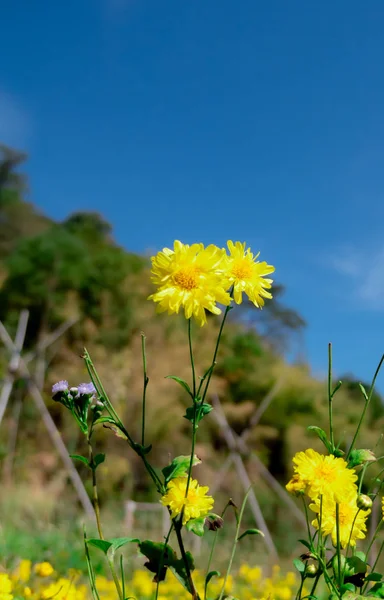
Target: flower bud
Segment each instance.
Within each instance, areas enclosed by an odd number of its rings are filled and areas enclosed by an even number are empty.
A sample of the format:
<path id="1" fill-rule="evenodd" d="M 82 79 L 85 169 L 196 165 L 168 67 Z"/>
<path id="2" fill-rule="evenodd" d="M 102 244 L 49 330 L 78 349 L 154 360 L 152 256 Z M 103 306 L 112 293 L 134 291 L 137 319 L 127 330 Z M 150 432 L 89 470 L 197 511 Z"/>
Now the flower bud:
<path id="1" fill-rule="evenodd" d="M 353 449 L 350 455 L 349 462 L 349 467 L 355 467 L 363 464 L 368 462 L 372 462 L 376 461 L 376 457 L 372 451 L 368 449 Z"/>
<path id="2" fill-rule="evenodd" d="M 318 571 L 318 569 L 316 565 L 314 564 L 309 564 L 306 566 L 305 575 L 308 577 L 315 577 Z"/>
<path id="3" fill-rule="evenodd" d="M 371 508 L 372 506 L 372 499 L 368 496 L 364 494 L 360 494 L 357 499 L 357 505 L 359 509 L 363 510 L 367 510 Z"/>

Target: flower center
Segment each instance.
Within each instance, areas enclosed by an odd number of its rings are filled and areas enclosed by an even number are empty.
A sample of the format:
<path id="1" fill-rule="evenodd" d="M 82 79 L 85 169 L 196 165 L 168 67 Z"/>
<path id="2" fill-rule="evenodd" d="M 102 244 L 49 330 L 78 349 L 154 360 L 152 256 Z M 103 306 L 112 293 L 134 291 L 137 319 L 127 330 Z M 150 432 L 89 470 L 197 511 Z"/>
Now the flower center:
<path id="1" fill-rule="evenodd" d="M 232 268 L 232 275 L 238 280 L 249 280 L 252 276 L 253 271 L 252 268 L 252 264 L 248 261 L 244 260 L 240 260 L 235 262 Z"/>
<path id="2" fill-rule="evenodd" d="M 331 483 L 335 481 L 335 471 L 327 465 L 326 464 L 322 464 L 316 469 L 315 474 L 315 478 L 318 479 Z"/>
<path id="3" fill-rule="evenodd" d="M 200 272 L 196 267 L 190 266 L 182 268 L 173 275 L 173 280 L 176 285 L 185 290 L 191 290 L 197 288 L 199 284 L 199 276 Z"/>

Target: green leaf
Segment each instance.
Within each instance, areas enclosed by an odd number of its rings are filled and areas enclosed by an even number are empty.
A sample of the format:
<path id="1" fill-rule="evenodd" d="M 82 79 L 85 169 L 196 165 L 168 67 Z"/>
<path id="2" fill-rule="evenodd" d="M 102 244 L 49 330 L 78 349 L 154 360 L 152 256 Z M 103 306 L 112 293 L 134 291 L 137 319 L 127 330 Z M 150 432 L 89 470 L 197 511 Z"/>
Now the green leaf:
<path id="1" fill-rule="evenodd" d="M 368 449 L 354 449 L 350 454 L 348 463 L 348 467 L 351 468 L 368 462 L 372 462 L 376 461 L 376 457 L 372 451 Z"/>
<path id="2" fill-rule="evenodd" d="M 175 381 L 180 384 L 191 397 L 193 400 L 193 394 L 187 382 L 180 378 L 175 376 L 170 375 L 170 376 L 165 377 Z"/>
<path id="3" fill-rule="evenodd" d="M 89 545 L 95 546 L 95 547 L 100 549 L 104 554 L 108 554 L 107 553 L 112 544 L 111 542 L 105 540 L 95 539 L 87 539 L 86 542 Z"/>
<path id="4" fill-rule="evenodd" d="M 346 572 L 347 576 L 349 576 L 359 574 L 365 574 L 367 570 L 367 565 L 365 561 L 364 561 L 359 557 L 357 555 L 347 558 L 346 563 L 347 567 Z"/>
<path id="5" fill-rule="evenodd" d="M 162 469 L 163 474 L 165 479 L 165 485 L 172 479 L 178 477 L 182 477 L 187 476 L 190 464 L 191 456 L 182 455 L 181 456 L 175 457 L 170 464 Z M 193 459 L 193 466 L 201 463 L 201 460 L 195 455 Z"/>
<path id="6" fill-rule="evenodd" d="M 358 382 L 360 383 L 358 384 L 361 392 L 364 397 L 367 402 L 368 400 L 368 395 L 365 389 L 365 388 L 362 383 Z"/>
<path id="7" fill-rule="evenodd" d="M 203 537 L 205 532 L 204 526 L 205 522 L 205 517 L 199 517 L 201 518 L 191 519 L 186 523 L 186 528 L 189 532 L 190 531 L 200 537 Z"/>
<path id="8" fill-rule="evenodd" d="M 163 581 L 165 578 L 167 569 L 171 562 L 175 562 L 177 558 L 175 551 L 170 546 L 163 543 L 152 542 L 151 540 L 145 540 L 139 543 L 139 550 L 149 560 L 143 565 L 154 574 L 154 581 Z"/>
<path id="9" fill-rule="evenodd" d="M 120 538 L 113 538 L 108 541 L 111 545 L 109 549 L 108 550 L 108 555 L 110 555 L 112 559 L 114 555 L 117 550 L 125 545 L 129 543 L 140 543 L 140 540 L 137 538 L 132 538 L 124 537 Z"/>
<path id="10" fill-rule="evenodd" d="M 115 420 L 112 417 L 108 416 L 104 416 L 99 418 L 94 422 L 94 425 L 107 423 L 116 424 Z"/>
<path id="11" fill-rule="evenodd" d="M 323 443 L 328 451 L 331 452 L 332 449 L 329 441 L 328 440 L 326 433 L 323 429 L 317 426 L 309 426 L 307 429 L 316 433 L 319 438 Z"/>
<path id="12" fill-rule="evenodd" d="M 365 579 L 365 581 L 373 581 L 377 582 L 381 581 L 383 577 L 384 576 L 379 573 L 375 572 L 371 572 Z"/>
<path id="13" fill-rule="evenodd" d="M 307 541 L 303 539 L 299 539 L 298 541 L 310 550 L 312 550 L 312 548 L 311 544 Z"/>
<path id="14" fill-rule="evenodd" d="M 221 573 L 218 571 L 213 570 L 208 573 L 205 579 L 205 592 L 204 596 L 206 599 L 207 593 L 207 587 L 209 583 L 213 577 L 221 577 Z"/>
<path id="15" fill-rule="evenodd" d="M 169 567 L 175 576 L 184 588 L 190 593 L 192 593 L 189 583 L 185 565 L 184 560 L 180 559 L 169 564 Z M 190 552 L 186 552 L 186 557 L 188 564 L 190 573 L 195 569 L 194 561 L 192 556 Z"/>
<path id="16" fill-rule="evenodd" d="M 105 461 L 105 454 L 101 453 L 98 453 L 94 458 L 94 462 L 95 468 L 96 468 Z"/>
<path id="17" fill-rule="evenodd" d="M 83 456 L 75 454 L 71 454 L 69 455 L 73 460 L 77 460 L 80 461 L 86 465 L 87 467 L 91 467 L 90 466 L 89 462 L 87 458 Z"/>
<path id="18" fill-rule="evenodd" d="M 239 541 L 243 538 L 248 535 L 260 535 L 263 537 L 265 537 L 263 532 L 262 531 L 258 529 L 252 528 L 253 529 L 248 529 L 241 535 L 237 538 L 237 541 Z"/>
<path id="19" fill-rule="evenodd" d="M 372 596 L 382 598 L 384 598 L 384 584 L 380 582 L 378 583 L 377 583 L 369 590 L 368 595 L 368 596 Z"/>
<path id="20" fill-rule="evenodd" d="M 295 567 L 300 573 L 304 573 L 305 569 L 305 565 L 301 560 L 296 558 L 296 559 L 293 560 L 293 563 Z"/>
<path id="21" fill-rule="evenodd" d="M 162 543 L 153 542 L 149 540 L 145 540 L 138 545 L 141 553 L 148 558 L 148 562 L 146 562 L 144 566 L 153 573 L 155 574 L 154 581 L 163 581 L 165 578 L 167 568 L 170 568 L 179 581 L 187 591 L 191 592 L 183 559 L 178 559 L 174 550 L 169 546 Z M 186 556 L 190 571 L 193 571 L 195 567 L 192 555 L 187 551 Z"/>
<path id="22" fill-rule="evenodd" d="M 355 592 L 356 588 L 355 587 L 352 583 L 346 583 L 341 586 L 340 591 L 342 595 L 346 592 Z"/>
<path id="23" fill-rule="evenodd" d="M 341 386 L 343 382 L 340 380 L 339 380 L 336 385 L 332 392 L 331 397 L 332 395 L 332 399 L 333 397 L 339 389 Z"/>
<path id="24" fill-rule="evenodd" d="M 196 425 L 208 414 L 214 409 L 210 404 L 204 403 L 202 404 L 195 404 L 187 408 L 184 417 L 188 420 L 193 423 L 195 417 Z"/>

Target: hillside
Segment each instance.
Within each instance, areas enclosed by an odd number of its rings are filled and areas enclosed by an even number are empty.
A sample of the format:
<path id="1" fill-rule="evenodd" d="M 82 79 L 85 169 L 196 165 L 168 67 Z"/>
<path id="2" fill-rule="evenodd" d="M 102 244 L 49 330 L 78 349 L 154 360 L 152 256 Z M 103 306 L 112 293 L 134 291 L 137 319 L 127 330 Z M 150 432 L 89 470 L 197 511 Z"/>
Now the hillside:
<path id="1" fill-rule="evenodd" d="M 22 157 L 3 148 L 0 163 L 0 265 L 1 272 L 0 318 L 14 336 L 20 310 L 27 308 L 30 314 L 25 348 L 31 350 L 58 326 L 71 319 L 75 322 L 43 356 L 47 368 L 43 391 L 48 408 L 60 429 L 70 452 L 81 450 L 81 440 L 62 408 L 50 399 L 50 387 L 56 380 L 67 379 L 74 385 L 87 378 L 80 356 L 85 345 L 90 352 L 102 379 L 134 437 L 138 436 L 142 394 L 141 331 L 146 334 L 149 373 L 147 438 L 156 448 L 156 463 L 162 467 L 172 455 L 189 452 L 188 422 L 182 419 L 187 401 L 178 385 L 164 376 L 170 374 L 189 379 L 188 355 L 185 319 L 155 315 L 154 305 L 146 300 L 151 291 L 149 263 L 146 258 L 128 252 L 115 243 L 110 225 L 97 213 L 76 213 L 59 223 L 47 218 L 25 200 L 26 188 L 18 167 Z M 318 440 L 306 430 L 309 423 L 327 427 L 326 383 L 313 378 L 307 364 L 288 364 L 284 355 L 292 340 L 305 326 L 301 316 L 283 304 L 283 288 L 277 284 L 274 289 L 275 299 L 261 312 L 247 305 L 235 311 L 224 335 L 211 390 L 221 401 L 230 424 L 239 435 L 252 423 L 252 417 L 270 390 L 279 384 L 273 399 L 248 437 L 249 450 L 257 454 L 277 479 L 283 483 L 288 479 L 292 453 L 309 445 L 319 447 Z M 68 486 L 61 462 L 52 449 L 39 416 L 25 393 L 25 382 L 19 381 L 6 413 L 1 439 L 3 464 L 8 464 L 12 453 L 12 481 L 49 485 L 59 494 L 68 493 Z M 108 459 L 100 471 L 101 503 L 113 498 L 149 499 L 148 481 L 139 461 L 109 431 L 101 430 L 98 437 L 99 449 L 108 448 Z M 212 481 L 228 453 L 224 438 L 214 419 L 208 418 L 200 429 L 197 453 L 204 461 L 200 471 L 202 480 Z M 360 414 L 362 398 L 356 383 L 350 377 L 339 390 L 335 404 L 335 425 L 337 433 L 347 442 Z M 194 330 L 198 373 L 202 373 L 210 362 L 219 322 L 211 317 L 206 327 Z M 368 425 L 362 433 L 361 445 L 373 447 L 377 442 L 384 420 L 381 398 L 375 394 L 371 405 Z M 226 478 L 222 494 L 238 496 L 235 474 Z M 7 355 L 2 349 L 1 359 L 2 379 L 6 375 Z M 259 482 L 257 469 L 249 463 L 250 477 Z M 11 449 L 17 421 L 18 431 L 16 453 Z M 22 398 L 21 419 L 15 417 L 15 407 Z M 273 522 L 273 503 L 267 501 L 265 507 Z M 32 372 L 40 367 L 34 362 Z M 260 481 L 260 491 L 263 498 L 263 485 Z"/>

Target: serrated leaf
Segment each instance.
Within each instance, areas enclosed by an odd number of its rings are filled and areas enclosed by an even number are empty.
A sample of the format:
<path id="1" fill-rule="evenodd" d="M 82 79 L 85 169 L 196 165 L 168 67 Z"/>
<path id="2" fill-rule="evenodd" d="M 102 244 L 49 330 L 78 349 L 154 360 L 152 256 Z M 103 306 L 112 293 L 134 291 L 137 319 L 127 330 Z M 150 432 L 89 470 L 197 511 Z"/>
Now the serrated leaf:
<path id="1" fill-rule="evenodd" d="M 208 414 L 214 409 L 210 404 L 204 403 L 202 404 L 196 404 L 191 406 L 186 409 L 186 413 L 183 417 L 193 423 L 194 418 L 195 419 L 196 425 Z"/>
<path id="2" fill-rule="evenodd" d="M 264 533 L 260 530 L 255 528 L 250 528 L 252 529 L 247 529 L 244 533 L 237 538 L 237 541 L 239 541 L 245 537 L 249 535 L 260 535 L 263 537 L 265 537 Z"/>
<path id="3" fill-rule="evenodd" d="M 180 384 L 191 397 L 193 400 L 193 394 L 187 382 L 180 378 L 175 376 L 170 375 L 165 378 L 171 379 L 175 381 Z"/>
<path id="4" fill-rule="evenodd" d="M 205 517 L 199 517 L 201 518 L 191 519 L 186 523 L 186 529 L 191 532 L 200 537 L 203 537 L 205 532 L 204 526 L 205 522 Z"/>
<path id="5" fill-rule="evenodd" d="M 94 458 L 94 462 L 95 468 L 96 468 L 105 461 L 105 454 L 103 453 L 98 453 Z"/>
<path id="6" fill-rule="evenodd" d="M 170 480 L 178 477 L 182 477 L 187 476 L 190 464 L 191 456 L 183 455 L 176 457 L 172 460 L 171 464 L 161 469 L 165 479 L 165 484 L 169 483 Z M 201 460 L 195 455 L 193 459 L 193 466 L 201 463 Z"/>
<path id="7" fill-rule="evenodd" d="M 300 573 L 304 573 L 305 569 L 305 565 L 301 560 L 296 558 L 296 559 L 293 560 L 293 563 L 295 567 Z"/>
<path id="8" fill-rule="evenodd" d="M 317 426 L 309 426 L 307 429 L 316 433 L 319 438 L 323 443 L 328 451 L 330 452 L 332 449 L 327 437 L 326 432 L 321 428 Z"/>
<path id="9" fill-rule="evenodd" d="M 86 542 L 89 545 L 91 545 L 99 549 L 106 555 L 108 551 L 112 544 L 111 542 L 105 540 L 95 539 L 87 539 Z"/>
<path id="10" fill-rule="evenodd" d="M 87 466 L 89 467 L 89 461 L 86 457 L 79 455 L 75 454 L 71 454 L 69 455 L 73 460 L 77 460 L 81 462 Z"/>

